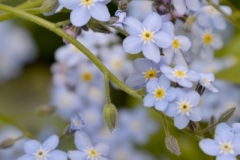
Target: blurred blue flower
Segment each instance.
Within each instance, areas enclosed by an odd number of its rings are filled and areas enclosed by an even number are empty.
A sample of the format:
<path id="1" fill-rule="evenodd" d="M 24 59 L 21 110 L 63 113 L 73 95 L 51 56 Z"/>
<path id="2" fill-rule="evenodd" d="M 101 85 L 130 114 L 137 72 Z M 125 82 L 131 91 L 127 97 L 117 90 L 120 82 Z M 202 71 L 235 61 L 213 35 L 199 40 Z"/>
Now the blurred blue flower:
<path id="1" fill-rule="evenodd" d="M 152 78 L 156 78 L 160 76 L 160 66 L 163 64 L 167 64 L 166 58 L 163 55 L 160 61 L 161 62 L 156 63 L 153 61 L 149 60 L 145 58 L 137 58 L 133 63 L 134 67 L 136 70 L 136 72 L 132 73 L 127 79 L 125 83 L 130 87 L 137 90 L 145 87 L 147 81 Z"/>
<path id="2" fill-rule="evenodd" d="M 200 95 L 195 91 L 189 90 L 191 91 L 185 91 L 182 89 L 178 88 L 176 89 L 177 95 L 177 99 L 170 103 L 168 108 L 165 110 L 165 114 L 171 117 L 174 117 L 174 124 L 178 129 L 182 129 L 186 127 L 188 124 L 190 120 L 196 122 L 200 121 L 202 118 L 202 112 L 200 107 L 198 107 L 198 105 L 200 101 Z"/>
<path id="3" fill-rule="evenodd" d="M 240 123 L 235 123 L 233 124 L 232 125 L 232 129 L 235 134 L 235 137 L 240 138 Z"/>
<path id="4" fill-rule="evenodd" d="M 102 21 L 108 21 L 110 18 L 110 14 L 107 7 L 106 6 L 105 2 L 107 2 L 108 1 L 100 0 L 59 0 L 59 3 L 66 8 L 72 10 L 70 17 L 70 19 L 73 25 L 79 27 L 85 25 L 90 19 L 92 17 L 97 20 Z"/>
<path id="5" fill-rule="evenodd" d="M 121 29 L 125 29 L 123 27 L 124 20 L 126 17 L 126 12 L 120 11 L 122 10 L 118 10 L 115 12 L 115 16 L 119 17 L 118 21 L 113 24 L 112 25 L 112 26 L 117 27 Z"/>
<path id="6" fill-rule="evenodd" d="M 167 48 L 171 45 L 173 41 L 173 37 L 168 33 L 164 31 L 160 31 L 162 25 L 162 21 L 161 16 L 156 13 L 152 12 L 154 13 L 149 14 L 142 23 L 138 20 L 136 18 L 130 17 L 126 17 L 124 23 L 124 27 L 126 31 L 130 34 L 123 42 L 123 47 L 125 52 L 132 54 L 136 54 L 142 51 L 145 57 L 157 63 L 159 62 L 161 57 L 159 47 L 163 48 Z"/>
<path id="7" fill-rule="evenodd" d="M 213 73 L 199 73 L 200 79 L 199 81 L 202 86 L 213 92 L 218 92 L 218 90 L 210 83 L 213 82 L 215 79 L 215 77 Z"/>
<path id="8" fill-rule="evenodd" d="M 234 134 L 231 127 L 230 127 L 225 123 L 221 123 L 219 124 L 218 124 L 215 131 L 215 135 L 214 140 L 210 139 L 204 139 L 200 141 L 199 145 L 203 152 L 211 156 L 216 156 L 217 158 L 217 160 L 236 160 L 236 156 L 240 154 L 240 138 L 235 138 Z"/>
<path id="9" fill-rule="evenodd" d="M 170 67 L 166 65 L 162 65 L 160 68 L 164 75 L 172 81 L 175 82 L 184 87 L 191 88 L 193 85 L 191 81 L 197 81 L 199 80 L 199 76 L 195 71 L 189 70 L 188 69 L 186 66 L 178 65 L 173 68 Z"/>
<path id="10" fill-rule="evenodd" d="M 74 141 L 76 146 L 79 151 L 68 151 L 68 155 L 71 160 L 109 160 L 104 156 L 107 156 L 109 148 L 106 144 L 100 143 L 94 146 L 93 146 L 91 141 L 86 133 L 82 131 L 78 131 L 75 133 L 75 137 Z"/>
<path id="11" fill-rule="evenodd" d="M 24 152 L 25 150 L 26 154 L 17 159 L 20 160 L 34 160 L 32 159 L 41 160 L 50 160 L 54 159 L 63 160 L 67 160 L 67 154 L 64 152 L 59 150 L 55 150 L 59 142 L 59 140 L 58 136 L 54 135 L 51 136 L 41 144 L 38 141 L 34 140 L 28 140 L 24 145 Z"/>
<path id="12" fill-rule="evenodd" d="M 70 123 L 71 121 L 69 131 L 70 133 L 76 131 L 80 131 L 85 127 L 85 123 L 80 114 L 81 113 L 75 114 L 70 118 Z"/>
<path id="13" fill-rule="evenodd" d="M 152 79 L 147 82 L 146 89 L 148 94 L 145 96 L 143 100 L 145 108 L 146 107 L 150 107 L 155 106 L 156 109 L 160 111 L 165 111 L 169 103 L 170 102 L 171 102 L 175 99 L 177 95 L 176 94 L 175 88 L 170 87 L 170 80 L 165 77 L 165 75 L 163 75 L 159 77 L 159 81 L 158 79 Z"/>
<path id="14" fill-rule="evenodd" d="M 183 15 L 185 15 L 183 14 L 187 11 L 185 10 L 188 9 L 192 11 L 198 11 L 200 9 L 201 5 L 199 1 L 200 0 L 172 0 L 172 2 L 174 6 L 178 13 L 178 14 Z"/>

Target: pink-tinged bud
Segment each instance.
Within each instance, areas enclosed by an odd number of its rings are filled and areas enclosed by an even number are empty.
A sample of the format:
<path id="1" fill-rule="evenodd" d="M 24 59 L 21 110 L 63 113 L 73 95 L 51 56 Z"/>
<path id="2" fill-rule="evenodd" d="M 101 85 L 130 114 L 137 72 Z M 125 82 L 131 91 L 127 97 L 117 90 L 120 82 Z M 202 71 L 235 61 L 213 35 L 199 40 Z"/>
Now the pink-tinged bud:
<path id="1" fill-rule="evenodd" d="M 76 27 L 71 24 L 67 24 L 63 26 L 63 29 L 67 34 L 76 39 L 78 35 L 82 34 L 81 33 L 81 28 L 80 27 Z M 70 43 L 65 39 L 63 39 L 63 42 L 66 44 Z"/>

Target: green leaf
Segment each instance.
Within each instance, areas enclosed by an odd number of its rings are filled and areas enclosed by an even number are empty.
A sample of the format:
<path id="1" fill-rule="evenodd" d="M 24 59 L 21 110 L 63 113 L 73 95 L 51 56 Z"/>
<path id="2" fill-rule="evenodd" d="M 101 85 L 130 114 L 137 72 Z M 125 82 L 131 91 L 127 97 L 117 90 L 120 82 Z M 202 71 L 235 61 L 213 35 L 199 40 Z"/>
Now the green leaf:
<path id="1" fill-rule="evenodd" d="M 234 83 L 240 84 L 240 63 L 237 63 L 237 64 L 230 68 L 224 70 L 216 74 L 215 77 L 218 79 L 226 80 Z"/>

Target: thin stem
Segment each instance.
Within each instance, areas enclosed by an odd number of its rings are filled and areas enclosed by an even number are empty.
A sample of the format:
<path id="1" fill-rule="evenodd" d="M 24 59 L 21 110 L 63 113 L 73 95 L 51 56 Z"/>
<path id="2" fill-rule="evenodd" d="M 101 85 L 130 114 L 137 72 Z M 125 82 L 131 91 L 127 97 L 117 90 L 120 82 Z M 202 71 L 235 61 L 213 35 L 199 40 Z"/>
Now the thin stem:
<path id="1" fill-rule="evenodd" d="M 55 23 L 56 28 L 57 27 L 60 27 L 67 24 L 70 24 L 72 22 L 70 20 L 67 20 L 63 21 Z"/>
<path id="2" fill-rule="evenodd" d="M 218 123 L 215 123 L 202 130 L 201 130 L 197 133 L 202 134 L 203 134 L 211 130 L 212 129 L 213 129 L 220 123 L 216 122 Z"/>
<path id="3" fill-rule="evenodd" d="M 163 112 L 158 112 L 161 116 L 163 124 L 163 126 L 166 136 L 170 136 L 170 135 L 167 122 L 165 114 L 161 113 Z"/>
<path id="4" fill-rule="evenodd" d="M 106 100 L 107 104 L 111 104 L 110 92 L 109 87 L 109 80 L 108 75 L 106 72 L 104 75 L 105 88 Z"/>
<path id="5" fill-rule="evenodd" d="M 21 130 L 24 134 L 26 137 L 32 138 L 36 139 L 35 138 L 30 132 L 27 131 L 29 130 L 26 129 L 22 126 L 16 122 L 12 119 L 2 114 L 0 114 L 0 120 L 8 124 L 10 124 L 15 126 Z"/>
<path id="6" fill-rule="evenodd" d="M 27 1 L 26 2 L 21 4 L 16 7 L 16 8 L 20 9 L 24 9 L 38 7 L 42 5 L 45 0 L 42 0 L 30 1 L 29 0 Z"/>

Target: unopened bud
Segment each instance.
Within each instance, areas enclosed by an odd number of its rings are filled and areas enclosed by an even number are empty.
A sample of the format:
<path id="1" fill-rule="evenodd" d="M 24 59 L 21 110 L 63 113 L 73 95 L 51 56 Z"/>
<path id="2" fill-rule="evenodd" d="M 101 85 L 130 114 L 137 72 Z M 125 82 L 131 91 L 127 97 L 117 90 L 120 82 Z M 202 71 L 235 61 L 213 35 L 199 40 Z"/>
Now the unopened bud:
<path id="1" fill-rule="evenodd" d="M 204 88 L 199 82 L 195 90 L 199 93 L 200 96 L 202 96 L 205 90 L 205 86 Z"/>
<path id="2" fill-rule="evenodd" d="M 219 123 L 222 122 L 227 122 L 233 115 L 236 109 L 236 107 L 235 107 L 228 109 L 228 110 L 221 114 L 221 115 L 218 121 Z"/>
<path id="3" fill-rule="evenodd" d="M 121 0 L 123 1 L 119 1 L 118 8 L 120 10 L 124 12 L 126 12 L 126 11 L 128 7 L 128 1 L 126 0 Z"/>
<path id="4" fill-rule="evenodd" d="M 108 127 L 111 133 L 113 130 L 114 128 L 115 130 L 117 123 L 117 111 L 116 107 L 112 104 L 107 104 L 104 106 L 103 113 L 103 117 L 105 121 L 105 122 Z"/>
<path id="5" fill-rule="evenodd" d="M 58 0 L 46 0 L 42 5 L 40 9 L 41 9 L 41 11 L 45 16 L 49 16 L 55 13 L 56 9 L 59 7 L 59 3 Z"/>
<path id="6" fill-rule="evenodd" d="M 43 105 L 41 106 L 36 109 L 36 113 L 41 116 L 48 115 L 54 113 L 54 112 L 56 109 L 56 107 L 51 106 L 47 105 Z"/>
<path id="7" fill-rule="evenodd" d="M 112 32 L 108 26 L 103 22 L 98 21 L 92 18 L 91 18 L 89 22 L 88 23 L 88 27 L 94 31 L 95 32 L 103 33 L 108 34 L 112 33 Z"/>
<path id="8" fill-rule="evenodd" d="M 0 149 L 6 149 L 12 147 L 14 145 L 15 141 L 14 139 L 9 138 L 4 140 L 0 143 Z"/>
<path id="9" fill-rule="evenodd" d="M 70 136 L 74 134 L 75 132 L 76 131 L 70 130 L 70 124 L 68 124 L 64 129 L 60 138 L 62 138 L 66 136 Z"/>
<path id="10" fill-rule="evenodd" d="M 177 140 L 172 136 L 170 135 L 166 137 L 165 140 L 166 148 L 171 152 L 178 156 L 181 154 Z"/>
<path id="11" fill-rule="evenodd" d="M 63 26 L 63 29 L 67 34 L 76 39 L 78 35 L 82 34 L 81 33 L 81 27 L 76 27 L 71 24 L 67 24 Z M 63 41 L 66 45 L 67 44 L 69 43 L 70 42 L 65 39 L 63 39 Z"/>
<path id="12" fill-rule="evenodd" d="M 195 122 L 191 121 L 190 122 L 188 125 L 188 128 L 192 131 L 194 131 L 192 132 L 198 131 L 198 126 L 199 124 Z"/>

